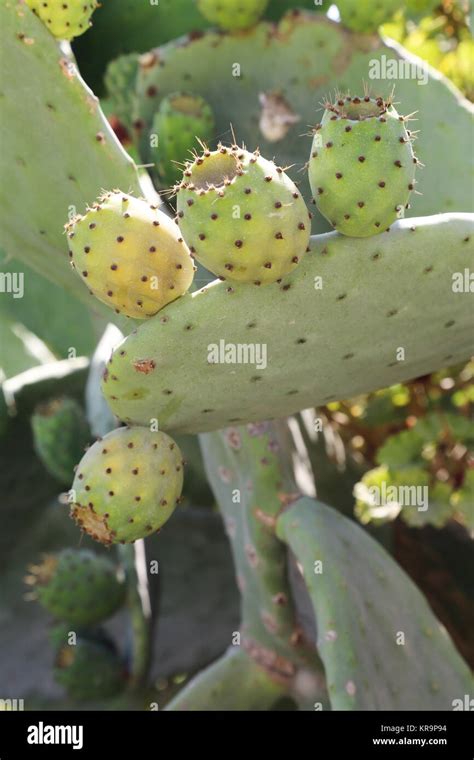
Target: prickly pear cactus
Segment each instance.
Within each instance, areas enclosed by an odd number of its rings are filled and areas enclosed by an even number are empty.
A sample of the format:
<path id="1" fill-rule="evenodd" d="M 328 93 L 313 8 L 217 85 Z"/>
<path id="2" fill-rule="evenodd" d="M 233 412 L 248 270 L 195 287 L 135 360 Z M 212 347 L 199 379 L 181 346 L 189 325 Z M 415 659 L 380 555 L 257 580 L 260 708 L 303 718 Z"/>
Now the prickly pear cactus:
<path id="1" fill-rule="evenodd" d="M 103 196 L 84 215 L 76 217 L 66 225 L 72 265 L 96 297 L 119 312 L 137 319 L 146 319 L 187 291 L 192 282 L 194 269 L 188 249 L 176 226 L 167 216 L 154 205 L 116 190 Z"/>
<path id="2" fill-rule="evenodd" d="M 391 17 L 400 6 L 400 0 L 359 0 L 338 0 L 337 6 L 341 16 L 341 22 L 348 28 L 356 32 L 366 34 L 376 32 L 377 28 Z"/>
<path id="3" fill-rule="evenodd" d="M 198 148 L 197 138 L 202 142 L 208 142 L 213 136 L 215 125 L 211 108 L 204 99 L 189 93 L 184 92 L 172 94 L 163 99 L 153 121 L 150 140 L 156 137 L 156 171 L 161 185 L 167 187 L 174 185 L 182 177 L 182 165 L 191 158 L 191 153 Z"/>
<path id="4" fill-rule="evenodd" d="M 251 153 L 235 145 L 228 148 L 220 144 L 216 151 L 205 150 L 203 154 L 187 165 L 178 190 L 178 222 L 193 256 L 211 271 L 223 279 L 262 285 L 278 281 L 296 267 L 306 252 L 310 234 L 310 221 L 305 203 L 295 185 L 281 168 L 261 157 L 258 151 Z"/>
<path id="5" fill-rule="evenodd" d="M 110 62 L 105 73 L 104 81 L 107 92 L 109 96 L 110 106 L 113 113 L 127 129 L 132 129 L 132 117 L 135 105 L 135 93 L 136 81 L 139 65 L 139 56 L 135 53 L 130 53 L 119 57 Z"/>
<path id="6" fill-rule="evenodd" d="M 74 645 L 65 645 L 60 648 L 56 656 L 54 671 L 55 680 L 64 687 L 71 698 L 80 701 L 107 699 L 119 693 L 125 687 L 125 671 L 124 666 L 114 649 L 107 645 L 79 637 Z"/>
<path id="7" fill-rule="evenodd" d="M 104 383 L 104 393 L 114 413 L 127 423 L 149 424 L 150 418 L 158 416 L 160 428 L 177 432 L 204 432 L 230 424 L 256 421 L 388 386 L 468 358 L 472 350 L 470 294 L 452 292 L 453 274 L 464 271 L 473 257 L 473 215 L 456 214 L 398 221 L 383 235 L 367 239 L 350 238 L 335 232 L 311 238 L 310 251 L 293 273 L 259 291 L 245 283 L 215 283 L 166 307 L 157 317 L 143 324 L 115 350 L 107 369 L 117 380 Z M 176 373 L 176 345 L 181 347 L 180 373 Z M 417 284 L 417 298 L 407 300 L 407 293 Z M 145 361 L 150 372 L 142 373 L 136 359 Z M 396 351 L 404 346 L 404 360 Z"/>
<path id="8" fill-rule="evenodd" d="M 264 12 L 268 4 L 268 0 L 197 0 L 197 4 L 200 11 L 207 20 L 225 30 L 233 31 L 246 29 L 255 25 Z"/>
<path id="9" fill-rule="evenodd" d="M 31 419 L 35 450 L 47 470 L 64 485 L 69 484 L 73 475 L 73 471 L 86 446 L 90 443 L 91 435 L 85 414 L 80 406 L 74 399 L 66 398 L 60 398 L 38 405 Z"/>
<path id="10" fill-rule="evenodd" d="M 410 195 L 415 186 L 415 171 L 418 160 L 414 155 L 410 133 L 406 127 L 406 117 L 400 116 L 390 101 L 347 95 L 326 103 L 325 110 L 321 123 L 316 127 L 309 164 L 309 182 L 318 210 L 325 216 L 334 228 L 346 235 L 357 237 L 366 237 L 383 232 L 399 217 L 404 215 Z"/>
<path id="11" fill-rule="evenodd" d="M 38 601 L 57 619 L 67 621 L 72 625 L 85 626 L 94 625 L 106 619 L 116 612 L 125 600 L 125 587 L 123 574 L 111 561 L 88 550 L 65 549 L 57 555 L 46 555 L 39 564 L 30 566 L 30 574 L 25 581 L 36 591 Z"/>
<path id="12" fill-rule="evenodd" d="M 78 465 L 72 488 L 74 500 L 71 509 L 71 515 L 81 529 L 103 544 L 120 543 L 130 543 L 159 530 L 173 512 L 181 493 L 183 481 L 183 462 L 178 446 L 166 433 L 152 431 L 144 428 L 120 428 L 111 432 L 92 446 Z M 141 371 L 147 372 L 146 362 L 141 364 Z M 116 382 L 112 373 L 109 378 L 112 385 Z"/>
<path id="13" fill-rule="evenodd" d="M 67 0 L 67 3 L 62 0 L 26 0 L 26 2 L 32 10 L 41 20 L 55 37 L 61 39 L 69 40 L 84 33 L 90 27 L 91 23 L 90 19 L 94 11 L 99 5 L 96 0 Z"/>

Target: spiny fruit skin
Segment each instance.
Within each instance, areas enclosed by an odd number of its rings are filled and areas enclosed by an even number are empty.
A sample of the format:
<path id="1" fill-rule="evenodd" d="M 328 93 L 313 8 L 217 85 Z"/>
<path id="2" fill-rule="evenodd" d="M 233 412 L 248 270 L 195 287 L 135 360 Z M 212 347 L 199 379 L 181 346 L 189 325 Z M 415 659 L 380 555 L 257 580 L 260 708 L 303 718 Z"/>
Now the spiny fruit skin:
<path id="1" fill-rule="evenodd" d="M 26 578 L 27 582 L 35 588 L 38 600 L 55 618 L 67 621 L 71 624 L 81 626 L 93 625 L 113 615 L 124 602 L 126 590 L 124 575 L 110 560 L 87 550 L 65 549 L 57 555 L 46 555 L 41 563 L 30 567 L 31 575 Z"/>
<path id="2" fill-rule="evenodd" d="M 75 465 L 90 441 L 91 435 L 86 417 L 81 407 L 75 400 L 68 398 L 60 398 L 39 405 L 32 416 L 31 421 L 35 450 L 46 469 L 64 485 L 70 483 Z"/>
<path id="3" fill-rule="evenodd" d="M 219 145 L 216 151 L 205 150 L 202 155 L 186 166 L 182 181 L 177 190 L 177 220 L 193 256 L 213 273 L 224 279 L 263 285 L 277 281 L 296 267 L 307 250 L 310 234 L 310 219 L 304 200 L 295 185 L 282 169 L 259 155 L 258 151 L 251 153 L 235 145 L 229 148 Z"/>
<path id="4" fill-rule="evenodd" d="M 183 482 L 183 463 L 181 453 L 177 445 L 168 435 L 141 427 L 122 427 L 111 432 L 92 446 L 79 463 L 72 488 L 75 495 L 75 502 L 72 506 L 71 515 L 85 532 L 101 543 L 131 543 L 160 529 L 173 512 L 181 493 Z M 109 382 L 115 382 L 112 375 Z"/>
<path id="5" fill-rule="evenodd" d="M 69 40 L 84 33 L 91 25 L 90 19 L 98 4 L 95 0 L 26 0 L 28 5 L 47 27 L 56 38 Z"/>
<path id="6" fill-rule="evenodd" d="M 227 31 L 231 31 L 247 29 L 255 25 L 263 14 L 268 4 L 268 0 L 198 0 L 198 7 L 203 16 L 209 21 Z"/>
<path id="7" fill-rule="evenodd" d="M 115 189 L 106 194 L 82 216 L 78 216 L 66 225 L 72 266 L 82 278 L 93 295 L 119 313 L 138 319 L 145 319 L 155 314 L 167 304 L 184 294 L 191 285 L 194 274 L 194 266 L 187 247 L 175 224 L 155 206 Z"/>
<path id="8" fill-rule="evenodd" d="M 392 17 L 395 12 L 400 8 L 401 4 L 400 0 L 337 0 L 337 6 L 341 16 L 342 23 L 348 28 L 356 32 L 369 34 L 375 32 L 379 26 Z"/>
<path id="9" fill-rule="evenodd" d="M 124 666 L 114 648 L 105 643 L 93 641 L 87 638 L 77 638 L 76 644 L 62 646 L 58 651 L 55 659 L 54 674 L 55 680 L 66 689 L 70 697 L 79 701 L 109 698 L 119 693 L 125 685 L 125 671 Z"/>
<path id="10" fill-rule="evenodd" d="M 406 118 L 400 116 L 391 104 L 380 99 L 351 97 L 347 96 L 327 105 L 321 124 L 316 127 L 309 164 L 309 181 L 317 208 L 341 234 L 357 237 L 368 237 L 385 231 L 395 220 L 403 215 L 415 183 L 415 171 L 418 161 L 413 151 L 410 132 L 406 130 Z"/>
<path id="11" fill-rule="evenodd" d="M 181 176 L 182 171 L 176 162 L 183 162 L 189 159 L 192 149 L 196 147 L 196 137 L 205 142 L 212 138 L 215 126 L 212 109 L 202 97 L 188 93 L 175 93 L 163 99 L 153 121 L 152 134 L 157 136 L 157 172 L 163 185 L 168 186 L 174 185 Z"/>

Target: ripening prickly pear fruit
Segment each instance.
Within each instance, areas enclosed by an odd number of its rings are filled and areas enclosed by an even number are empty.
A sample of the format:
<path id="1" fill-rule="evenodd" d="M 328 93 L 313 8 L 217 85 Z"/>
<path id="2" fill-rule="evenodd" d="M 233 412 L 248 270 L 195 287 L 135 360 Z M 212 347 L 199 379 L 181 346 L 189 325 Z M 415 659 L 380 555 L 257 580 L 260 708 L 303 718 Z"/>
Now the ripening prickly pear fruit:
<path id="1" fill-rule="evenodd" d="M 181 453 L 175 442 L 163 432 L 154 432 L 142 427 L 122 427 L 111 432 L 88 450 L 78 466 L 72 488 L 75 500 L 71 509 L 71 515 L 84 531 L 101 543 L 131 543 L 160 529 L 173 512 L 181 493 L 183 482 L 183 463 Z M 111 383 L 118 378 L 110 377 Z"/>
<path id="2" fill-rule="evenodd" d="M 353 31 L 367 34 L 376 32 L 379 26 L 391 18 L 396 11 L 400 8 L 401 4 L 400 0 L 337 0 L 337 6 L 340 13 L 342 24 Z"/>
<path id="3" fill-rule="evenodd" d="M 251 153 L 235 145 L 228 148 L 220 145 L 216 151 L 205 150 L 203 154 L 187 165 L 181 184 L 177 187 L 177 206 L 179 226 L 190 248 L 191 254 L 209 270 L 224 279 L 263 285 L 277 281 L 294 269 L 307 251 L 310 233 L 310 219 L 304 200 L 292 181 L 281 168 L 260 156 L 258 151 Z"/>
<path id="4" fill-rule="evenodd" d="M 198 7 L 203 16 L 209 21 L 227 31 L 231 31 L 247 29 L 255 25 L 263 14 L 268 4 L 268 0 L 198 0 Z"/>
<path id="5" fill-rule="evenodd" d="M 317 208 L 340 233 L 356 237 L 368 237 L 384 231 L 398 218 L 403 215 L 415 183 L 415 171 L 418 161 L 413 151 L 411 134 L 406 127 L 407 117 L 400 116 L 390 102 L 368 97 L 361 98 L 348 96 L 327 104 L 321 124 L 316 126 L 309 165 L 309 180 Z"/>
<path id="6" fill-rule="evenodd" d="M 32 10 L 42 21 L 56 38 L 69 40 L 82 34 L 91 26 L 91 16 L 99 4 L 96 0 L 25 0 Z"/>
<path id="7" fill-rule="evenodd" d="M 81 407 L 75 400 L 68 398 L 60 398 L 38 405 L 31 419 L 35 451 L 46 469 L 64 485 L 69 484 L 73 475 L 74 468 L 92 437 L 86 417 Z"/>
<path id="8" fill-rule="evenodd" d="M 206 142 L 212 138 L 215 126 L 212 110 L 208 103 L 201 97 L 187 93 L 175 93 L 163 99 L 153 121 L 151 137 L 156 136 L 156 168 L 160 182 L 165 186 L 170 186 L 176 183 L 181 176 L 183 170 L 176 164 L 189 160 L 192 149 L 196 147 L 196 138 Z"/>
<path id="9" fill-rule="evenodd" d="M 35 590 L 38 601 L 57 619 L 65 620 L 74 625 L 83 626 L 93 625 L 111 616 L 123 604 L 125 597 L 125 583 L 124 574 L 108 559 L 87 550 L 66 549 L 56 555 L 46 555 L 38 565 L 29 566 L 30 575 L 24 580 Z"/>
<path id="10" fill-rule="evenodd" d="M 125 685 L 125 668 L 116 651 L 115 647 L 108 643 L 95 641 L 88 638 L 78 637 L 75 644 L 61 646 L 56 655 L 54 667 L 54 676 L 56 681 L 65 688 L 70 697 L 79 701 L 109 698 L 119 693 Z"/>
<path id="11" fill-rule="evenodd" d="M 138 319 L 145 319 L 155 314 L 167 304 L 185 293 L 190 286 L 194 275 L 194 266 L 187 247 L 173 221 L 155 206 L 115 189 L 105 194 L 82 216 L 78 216 L 66 225 L 71 263 L 87 285 L 91 293 L 119 313 Z"/>

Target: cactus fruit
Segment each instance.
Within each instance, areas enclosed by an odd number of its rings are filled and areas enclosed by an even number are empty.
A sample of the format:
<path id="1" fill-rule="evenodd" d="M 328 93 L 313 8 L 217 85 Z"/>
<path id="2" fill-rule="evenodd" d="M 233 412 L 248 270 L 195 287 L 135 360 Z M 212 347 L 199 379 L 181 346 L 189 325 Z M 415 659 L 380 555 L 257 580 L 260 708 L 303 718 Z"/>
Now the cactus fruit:
<path id="1" fill-rule="evenodd" d="M 183 162 L 188 159 L 192 149 L 196 146 L 196 137 L 205 142 L 212 138 L 214 131 L 214 119 L 212 111 L 208 104 L 202 97 L 188 93 L 175 93 L 163 99 L 153 121 L 152 134 L 157 136 L 157 173 L 162 184 L 166 186 L 174 185 L 181 178 L 182 171 L 176 162 Z"/>
<path id="2" fill-rule="evenodd" d="M 132 427 L 115 429 L 93 445 L 79 463 L 72 488 L 75 498 L 70 514 L 85 532 L 101 543 L 131 543 L 160 529 L 171 515 L 181 494 L 183 482 L 183 464 L 180 450 L 174 441 L 163 432 L 153 432 L 145 428 Z M 109 381 L 115 381 L 113 374 Z"/>
<path id="3" fill-rule="evenodd" d="M 198 0 L 198 7 L 203 16 L 209 21 L 227 31 L 234 31 L 247 29 L 255 25 L 263 14 L 268 4 L 268 0 Z"/>
<path id="4" fill-rule="evenodd" d="M 56 619 L 68 621 L 72 625 L 86 626 L 95 624 L 113 615 L 125 600 L 125 588 L 124 577 L 110 560 L 87 550 L 65 549 L 57 555 L 48 555 L 43 558 L 42 562 L 29 568 L 31 575 L 26 578 L 27 583 L 35 588 L 38 600 Z"/>
<path id="5" fill-rule="evenodd" d="M 76 217 L 66 225 L 69 242 L 71 263 L 95 296 L 101 301 L 114 308 L 116 312 L 138 319 L 145 319 L 157 313 L 161 308 L 186 292 L 192 283 L 194 267 L 187 247 L 173 222 L 155 206 L 115 189 L 101 197 L 85 215 Z"/>
<path id="6" fill-rule="evenodd" d="M 409 16 L 429 15 L 433 11 L 436 6 L 440 5 L 440 0 L 405 0 L 405 13 Z"/>
<path id="7" fill-rule="evenodd" d="M 307 250 L 310 233 L 309 215 L 303 199 L 292 181 L 283 170 L 260 156 L 258 150 L 252 153 L 233 145 L 229 149 L 220 144 L 215 152 L 207 150 L 186 167 L 181 184 L 177 188 L 177 205 L 179 226 L 190 248 L 191 254 L 201 263 L 220 278 L 263 285 L 277 281 L 296 268 Z"/>
<path id="8" fill-rule="evenodd" d="M 340 13 L 342 23 L 348 28 L 356 32 L 363 33 L 373 33 L 398 10 L 401 4 L 399 0 L 337 0 L 337 6 Z"/>
<path id="9" fill-rule="evenodd" d="M 89 444 L 91 436 L 86 417 L 81 407 L 75 400 L 68 398 L 60 398 L 39 405 L 32 416 L 31 422 L 36 453 L 49 473 L 65 485 L 70 483 L 75 465 L 84 452 L 84 448 Z"/>
<path id="10" fill-rule="evenodd" d="M 309 179 L 313 196 L 318 209 L 331 223 L 333 227 L 343 234 L 355 237 L 367 237 L 383 232 L 398 218 L 402 217 L 415 183 L 415 171 L 418 161 L 413 151 L 411 134 L 406 127 L 407 117 L 399 116 L 392 103 L 381 98 L 342 96 L 333 103 L 327 102 L 321 124 L 316 126 L 309 165 Z"/>
<path id="11" fill-rule="evenodd" d="M 129 54 L 120 56 L 109 63 L 104 77 L 104 81 L 108 96 L 112 112 L 127 129 L 131 131 L 133 126 L 133 114 L 135 98 L 135 89 L 137 76 L 139 68 L 139 55 L 136 53 Z"/>
<path id="12" fill-rule="evenodd" d="M 95 0 L 53 0 L 25 0 L 31 9 L 41 20 L 55 37 L 61 39 L 69 40 L 82 34 L 91 26 L 90 19 L 94 11 L 99 5 Z"/>
<path id="13" fill-rule="evenodd" d="M 54 672 L 55 680 L 66 689 L 70 697 L 80 701 L 109 698 L 120 692 L 125 684 L 125 671 L 124 666 L 116 652 L 114 647 L 109 644 L 93 641 L 88 638 L 79 637 L 74 645 L 63 645 L 56 654 Z"/>

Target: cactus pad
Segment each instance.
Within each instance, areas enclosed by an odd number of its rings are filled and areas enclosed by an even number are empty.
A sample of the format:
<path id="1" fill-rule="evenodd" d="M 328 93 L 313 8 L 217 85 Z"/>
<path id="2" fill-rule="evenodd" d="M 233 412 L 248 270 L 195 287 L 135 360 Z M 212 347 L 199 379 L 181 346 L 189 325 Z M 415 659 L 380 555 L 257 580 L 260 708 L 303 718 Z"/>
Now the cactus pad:
<path id="1" fill-rule="evenodd" d="M 72 488 L 75 498 L 70 514 L 84 531 L 101 543 L 131 543 L 160 529 L 172 514 L 182 490 L 183 478 L 183 464 L 179 448 L 170 437 L 161 432 L 153 432 L 145 428 L 120 428 L 111 432 L 92 446 L 79 463 Z M 112 374 L 110 382 L 115 382 Z"/>
<path id="2" fill-rule="evenodd" d="M 340 710 L 453 710 L 453 700 L 472 690 L 472 678 L 468 667 L 456 650 L 444 628 L 434 616 L 425 599 L 410 579 L 378 543 L 350 520 L 321 503 L 305 498 L 294 503 L 277 521 L 277 535 L 289 545 L 301 564 L 318 623 L 318 649 L 325 666 L 332 709 Z"/>
<path id="3" fill-rule="evenodd" d="M 207 150 L 191 164 L 187 164 L 178 192 L 178 219 L 180 228 L 194 257 L 213 273 L 225 279 L 262 285 L 278 281 L 296 267 L 306 252 L 310 234 L 310 223 L 306 206 L 297 188 L 281 168 L 261 157 L 258 152 L 250 153 L 234 144 L 230 149 L 220 145 L 216 151 Z"/>
<path id="4" fill-rule="evenodd" d="M 338 0 L 337 6 L 341 16 L 341 22 L 348 28 L 356 32 L 363 33 L 373 33 L 399 9 L 401 4 L 400 0 L 361 0 Z"/>
<path id="5" fill-rule="evenodd" d="M 86 626 L 93 625 L 113 615 L 125 600 L 125 588 L 124 577 L 118 571 L 117 567 L 108 559 L 87 550 L 64 549 L 60 554 L 43 557 L 42 563 L 29 567 L 31 574 L 26 581 L 35 588 L 39 602 L 56 618 L 65 621 L 75 626 Z"/>
<path id="6" fill-rule="evenodd" d="M 327 104 L 321 123 L 316 127 L 309 165 L 309 178 L 313 196 L 319 211 L 325 216 L 334 228 L 346 235 L 357 237 L 366 237 L 383 232 L 398 218 L 403 216 L 411 192 L 414 188 L 416 165 L 418 161 L 413 152 L 410 135 L 405 126 L 405 118 L 400 116 L 390 102 L 385 102 L 382 98 L 375 100 L 367 96 L 361 98 L 346 96 Z"/>
<path id="7" fill-rule="evenodd" d="M 186 245 L 173 221 L 155 206 L 116 190 L 101 197 L 84 216 L 78 216 L 66 226 L 72 264 L 94 295 L 101 301 L 114 308 L 116 312 L 138 319 L 145 319 L 184 293 L 192 283 L 194 267 Z"/>
<path id="8" fill-rule="evenodd" d="M 312 238 L 310 251 L 292 274 L 258 291 L 247 284 L 214 283 L 166 307 L 158 316 L 143 324 L 116 349 L 107 368 L 116 380 L 105 382 L 104 393 L 114 413 L 127 423 L 147 424 L 156 415 L 161 428 L 177 432 L 201 432 L 288 414 L 299 410 L 401 382 L 468 358 L 472 351 L 470 293 L 453 293 L 452 275 L 472 266 L 474 219 L 471 215 L 457 214 L 398 221 L 385 234 L 367 239 L 349 238 L 334 232 Z M 180 347 L 180 372 L 176 372 L 176 346 Z M 143 362 L 150 372 L 141 371 Z"/>

